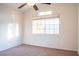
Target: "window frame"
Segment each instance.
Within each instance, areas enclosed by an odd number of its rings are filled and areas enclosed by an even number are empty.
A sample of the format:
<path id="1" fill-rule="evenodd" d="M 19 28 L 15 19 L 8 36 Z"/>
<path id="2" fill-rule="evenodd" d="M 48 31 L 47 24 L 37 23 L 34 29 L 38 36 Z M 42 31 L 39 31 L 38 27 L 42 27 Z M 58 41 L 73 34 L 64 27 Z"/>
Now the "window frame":
<path id="1" fill-rule="evenodd" d="M 32 20 L 32 34 L 59 34 L 59 27 L 60 27 L 60 18 L 59 17 L 37 18 Z M 33 20 L 35 21 L 35 20 L 42 20 L 45 19 L 46 20 L 46 19 L 53 19 L 53 18 L 58 18 L 59 23 L 57 24 L 56 25 L 58 25 L 58 33 L 55 32 L 53 33 L 46 33 L 47 30 L 46 30 L 46 28 L 45 28 L 43 33 L 40 32 L 40 33 L 37 32 L 37 33 L 35 33 L 33 32 Z M 54 31 L 55 31 L 55 28 L 54 28 Z M 46 26 L 46 24 L 44 26 Z M 51 25 L 51 24 L 48 24 Z M 49 30 L 50 31 L 51 29 Z M 54 25 L 55 25 L 55 24 Z"/>

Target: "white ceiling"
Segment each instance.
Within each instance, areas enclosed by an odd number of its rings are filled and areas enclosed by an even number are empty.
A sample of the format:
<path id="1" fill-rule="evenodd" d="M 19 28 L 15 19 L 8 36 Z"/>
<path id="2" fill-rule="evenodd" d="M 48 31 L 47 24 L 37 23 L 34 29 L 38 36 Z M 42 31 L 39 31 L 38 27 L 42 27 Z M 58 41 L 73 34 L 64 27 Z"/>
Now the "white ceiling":
<path id="1" fill-rule="evenodd" d="M 27 12 L 29 10 L 34 10 L 32 7 L 27 5 L 20 9 L 18 9 L 19 6 L 23 4 L 24 3 L 0 3 L 0 5 L 8 6 L 17 10 L 23 12 Z M 40 10 L 43 9 L 47 9 L 45 8 L 50 9 L 52 8 L 48 8 L 53 4 L 49 5 L 43 4 L 36 4 Z M 41 9 L 41 7 L 42 7 L 42 8 Z"/>
<path id="2" fill-rule="evenodd" d="M 17 8 L 23 4 L 24 3 L 0 3 L 0 5 L 6 6 L 7 7 L 8 6 L 9 7 L 17 10 L 23 12 L 27 11 L 29 8 L 28 4 L 27 6 L 26 4 L 23 8 L 19 9 Z"/>
<path id="3" fill-rule="evenodd" d="M 8 6 L 13 8 L 17 8 L 24 3 L 0 3 L 0 5 Z M 26 7 L 28 7 L 27 4 Z"/>
<path id="4" fill-rule="evenodd" d="M 13 7 L 17 7 L 21 5 L 21 3 L 0 3 L 0 5 L 8 6 Z"/>

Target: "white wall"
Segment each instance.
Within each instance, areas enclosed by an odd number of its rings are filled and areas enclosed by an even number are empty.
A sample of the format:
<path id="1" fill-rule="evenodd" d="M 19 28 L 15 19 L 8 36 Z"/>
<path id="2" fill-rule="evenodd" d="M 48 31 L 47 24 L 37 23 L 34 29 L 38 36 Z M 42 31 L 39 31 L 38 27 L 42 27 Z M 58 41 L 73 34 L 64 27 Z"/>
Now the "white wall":
<path id="1" fill-rule="evenodd" d="M 52 4 L 52 6 L 42 5 L 39 6 L 40 10 L 43 10 L 41 9 L 46 10 L 48 10 L 46 9 L 54 11 L 60 15 L 60 28 L 59 29 L 60 33 L 58 35 L 54 35 L 42 34 L 36 34 L 38 35 L 32 34 L 32 18 L 34 18 L 38 17 L 36 13 L 33 9 L 31 9 L 27 12 L 25 13 L 24 18 L 24 44 L 28 44 L 32 45 L 41 46 L 53 48 L 61 49 L 70 50 L 77 51 L 77 5 L 75 4 Z"/>
<path id="2" fill-rule="evenodd" d="M 13 47 L 18 45 L 22 44 L 23 34 L 23 27 L 22 29 L 23 25 L 22 26 L 23 22 L 22 24 L 23 20 L 23 14 L 21 14 L 21 13 L 14 10 L 8 7 L 4 6 L 0 6 L 0 51 Z M 11 23 L 15 23 L 19 24 L 19 36 L 11 38 L 12 39 L 8 39 L 8 24 L 13 24 Z"/>
<path id="3" fill-rule="evenodd" d="M 79 3 L 78 5 L 78 55 L 79 53 Z"/>

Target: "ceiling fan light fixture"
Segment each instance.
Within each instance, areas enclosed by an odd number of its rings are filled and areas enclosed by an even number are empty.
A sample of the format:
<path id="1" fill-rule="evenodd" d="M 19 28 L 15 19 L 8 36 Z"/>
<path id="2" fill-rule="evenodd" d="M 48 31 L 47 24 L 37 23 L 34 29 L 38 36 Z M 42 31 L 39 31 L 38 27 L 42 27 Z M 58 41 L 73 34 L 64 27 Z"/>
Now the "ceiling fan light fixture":
<path id="1" fill-rule="evenodd" d="M 26 3 L 30 6 L 36 5 L 35 4 L 35 3 Z"/>

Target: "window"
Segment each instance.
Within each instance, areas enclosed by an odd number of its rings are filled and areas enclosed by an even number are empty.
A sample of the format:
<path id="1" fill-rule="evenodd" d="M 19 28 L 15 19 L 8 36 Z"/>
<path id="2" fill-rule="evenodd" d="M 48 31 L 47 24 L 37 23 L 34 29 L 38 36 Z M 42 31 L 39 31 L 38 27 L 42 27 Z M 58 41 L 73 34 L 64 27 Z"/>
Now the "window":
<path id="1" fill-rule="evenodd" d="M 59 34 L 59 18 L 48 18 L 50 19 L 45 19 L 33 20 L 32 25 L 32 33 L 37 33 L 35 34 L 39 33 L 44 34 L 42 33 L 49 34 Z"/>

